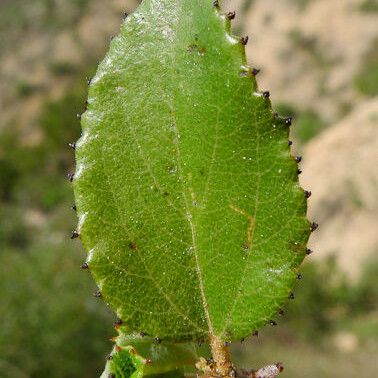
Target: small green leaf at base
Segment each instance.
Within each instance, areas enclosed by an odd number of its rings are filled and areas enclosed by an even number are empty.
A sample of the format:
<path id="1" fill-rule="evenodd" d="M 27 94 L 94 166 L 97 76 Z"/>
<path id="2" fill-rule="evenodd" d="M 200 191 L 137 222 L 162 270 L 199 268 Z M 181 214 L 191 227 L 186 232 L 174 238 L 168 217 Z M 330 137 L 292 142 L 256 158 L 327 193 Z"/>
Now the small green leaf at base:
<path id="1" fill-rule="evenodd" d="M 101 378 L 115 377 L 113 378 L 140 378 L 146 376 L 173 377 L 183 377 L 181 369 L 187 366 L 194 366 L 197 359 L 196 348 L 191 344 L 170 344 L 172 343 L 157 344 L 156 341 L 149 337 L 142 337 L 138 335 L 128 336 L 121 334 L 116 340 L 116 344 L 111 354 L 109 355 L 105 370 Z"/>

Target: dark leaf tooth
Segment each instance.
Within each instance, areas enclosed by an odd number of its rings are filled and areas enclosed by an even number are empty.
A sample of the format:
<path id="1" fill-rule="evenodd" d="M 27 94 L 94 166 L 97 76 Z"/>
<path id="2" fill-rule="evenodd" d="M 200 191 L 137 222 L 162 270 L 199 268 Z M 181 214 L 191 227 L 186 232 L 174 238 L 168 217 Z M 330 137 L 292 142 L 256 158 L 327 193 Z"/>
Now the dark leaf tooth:
<path id="1" fill-rule="evenodd" d="M 248 36 L 244 36 L 240 38 L 240 41 L 244 46 L 247 45 L 248 41 L 249 41 L 249 37 Z"/>
<path id="2" fill-rule="evenodd" d="M 125 11 L 123 15 L 124 19 L 128 19 L 127 18 L 129 14 L 126 12 Z"/>
<path id="3" fill-rule="evenodd" d="M 162 342 L 161 338 L 157 337 L 155 337 L 154 340 L 156 344 L 160 344 Z"/>
<path id="4" fill-rule="evenodd" d="M 270 97 L 270 92 L 269 91 L 265 91 L 263 92 L 262 93 L 263 97 L 268 98 Z"/>
<path id="5" fill-rule="evenodd" d="M 72 240 L 78 238 L 79 236 L 79 234 L 77 230 L 73 230 L 70 237 Z"/>
<path id="6" fill-rule="evenodd" d="M 318 229 L 319 225 L 315 222 L 314 221 L 311 225 L 311 232 L 313 232 Z"/>
<path id="7" fill-rule="evenodd" d="M 310 249 L 308 247 L 306 250 L 306 254 L 309 255 L 310 255 L 314 252 Z"/>
<path id="8" fill-rule="evenodd" d="M 98 290 L 93 294 L 94 296 L 94 297 L 98 298 L 102 297 L 102 294 L 100 290 Z"/>
<path id="9" fill-rule="evenodd" d="M 252 336 L 258 337 L 259 336 L 259 332 L 258 331 L 254 331 L 252 334 Z"/>
<path id="10" fill-rule="evenodd" d="M 83 270 L 88 270 L 89 268 L 89 266 L 87 262 L 86 262 L 82 264 L 81 267 Z"/>
<path id="11" fill-rule="evenodd" d="M 297 278 L 296 276 L 297 280 L 302 280 L 303 279 L 303 275 L 301 273 L 297 274 Z"/>
<path id="12" fill-rule="evenodd" d="M 259 74 L 261 70 L 259 69 L 253 68 L 252 73 L 254 76 L 258 75 Z"/>
<path id="13" fill-rule="evenodd" d="M 270 320 L 269 323 L 271 326 L 277 326 L 277 322 L 273 320 Z"/>
<path id="14" fill-rule="evenodd" d="M 288 143 L 289 146 L 292 146 L 293 145 L 293 141 L 289 140 Z"/>
<path id="15" fill-rule="evenodd" d="M 304 192 L 305 196 L 307 199 L 311 197 L 312 193 L 313 192 L 305 190 Z"/>
<path id="16" fill-rule="evenodd" d="M 295 159 L 296 162 L 299 163 L 302 161 L 302 157 L 300 156 L 296 156 Z"/>
<path id="17" fill-rule="evenodd" d="M 142 331 L 141 330 L 140 335 L 141 337 L 145 337 L 146 335 L 146 333 Z"/>
<path id="18" fill-rule="evenodd" d="M 87 81 L 87 84 L 90 85 L 92 81 L 92 80 L 90 77 Z"/>
<path id="19" fill-rule="evenodd" d="M 302 170 L 298 169 L 297 172 L 297 173 L 299 176 L 302 172 Z"/>
<path id="20" fill-rule="evenodd" d="M 119 318 L 117 317 L 114 323 L 114 327 L 118 327 L 122 325 L 123 323 L 123 321 Z"/>
<path id="21" fill-rule="evenodd" d="M 281 362 L 277 362 L 279 363 L 276 363 L 276 366 L 279 371 L 279 372 L 283 372 L 284 371 L 284 367 L 282 363 Z"/>
<path id="22" fill-rule="evenodd" d="M 213 6 L 217 7 L 218 9 L 219 7 L 219 1 L 217 0 L 213 0 Z"/>
<path id="23" fill-rule="evenodd" d="M 113 356 L 110 354 L 106 356 L 106 360 L 107 360 L 109 361 L 113 359 Z"/>
<path id="24" fill-rule="evenodd" d="M 288 297 L 290 300 L 294 300 L 295 298 L 295 296 L 293 292 L 291 292 Z"/>
<path id="25" fill-rule="evenodd" d="M 72 142 L 74 143 L 69 143 L 68 145 L 71 149 L 75 150 L 76 146 L 76 142 Z"/>
<path id="26" fill-rule="evenodd" d="M 70 182 L 72 182 L 74 178 L 74 174 L 73 173 L 69 173 L 68 172 L 67 177 Z"/>
<path id="27" fill-rule="evenodd" d="M 285 123 L 287 126 L 291 126 L 292 124 L 293 117 L 292 119 L 292 117 L 288 117 L 285 119 Z"/>
<path id="28" fill-rule="evenodd" d="M 242 338 L 240 341 L 242 344 L 245 340 L 245 338 Z"/>
<path id="29" fill-rule="evenodd" d="M 76 205 L 72 205 L 71 208 L 72 210 L 76 212 L 77 210 L 77 209 Z"/>
<path id="30" fill-rule="evenodd" d="M 283 316 L 285 315 L 285 313 L 283 309 L 281 309 L 278 311 L 278 315 Z"/>
<path id="31" fill-rule="evenodd" d="M 236 12 L 234 11 L 230 11 L 232 12 L 228 12 L 227 15 L 227 16 L 229 20 L 233 20 L 235 18 L 236 14 Z"/>

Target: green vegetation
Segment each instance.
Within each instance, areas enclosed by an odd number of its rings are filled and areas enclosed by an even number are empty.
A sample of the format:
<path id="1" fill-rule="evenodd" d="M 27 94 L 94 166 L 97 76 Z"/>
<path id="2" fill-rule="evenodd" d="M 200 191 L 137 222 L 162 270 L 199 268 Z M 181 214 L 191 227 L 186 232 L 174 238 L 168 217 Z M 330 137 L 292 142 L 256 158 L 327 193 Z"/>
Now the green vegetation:
<path id="1" fill-rule="evenodd" d="M 374 284 L 378 270 L 378 260 L 367 263 L 358 282 L 352 284 L 345 274 L 338 270 L 335 261 L 332 257 L 319 265 L 309 264 L 302 269 L 303 281 L 299 282 L 300 289 L 297 296 L 298 301 L 288 308 L 288 316 L 289 320 L 286 324 L 292 331 L 296 338 L 305 338 L 309 341 L 321 342 L 326 337 L 344 329 L 348 330 L 351 322 L 356 322 L 361 325 L 370 324 L 370 335 L 358 332 L 357 335 L 363 339 L 376 337 L 378 330 L 378 321 L 372 323 L 369 319 L 374 312 L 378 310 L 376 299 L 378 294 L 376 285 Z"/>
<path id="2" fill-rule="evenodd" d="M 0 315 L 2 322 L 0 333 L 0 376 L 10 378 L 37 377 L 89 377 L 99 376 L 103 367 L 103 356 L 110 347 L 109 339 L 112 335 L 110 327 L 113 318 L 102 303 L 96 303 L 91 294 L 95 289 L 91 279 L 80 269 L 84 253 L 68 239 L 75 216 L 69 206 L 73 203 L 72 193 L 65 179 L 66 172 L 72 169 L 73 157 L 66 143 L 78 138 L 80 132 L 76 113 L 83 112 L 86 87 L 84 82 L 81 86 L 72 87 L 60 100 L 45 102 L 38 124 L 43 135 L 41 143 L 34 145 L 25 145 L 20 134 L 11 125 L 2 133 L 0 141 L 0 267 L 2 300 L 0 304 Z M 81 72 L 79 77 L 84 77 L 85 73 Z"/>
<path id="3" fill-rule="evenodd" d="M 241 10 L 243 14 L 244 14 L 250 10 L 255 2 L 255 0 L 244 0 L 244 2 L 242 4 Z"/>
<path id="4" fill-rule="evenodd" d="M 0 376 L 9 378 L 30 377 L 89 377 L 99 376 L 103 365 L 104 351 L 109 348 L 108 338 L 112 335 L 109 331 L 110 316 L 103 307 L 95 303 L 88 294 L 94 289 L 90 279 L 79 272 L 81 253 L 67 244 L 70 242 L 56 244 L 49 242 L 45 235 L 43 245 L 34 242 L 32 247 L 20 249 L 1 249 L 0 266 L 2 299 L 0 305 L 0 314 L 2 321 L 0 332 L 0 367 L 5 360 L 7 369 L 2 368 Z M 8 366 L 13 366 L 18 368 L 13 375 Z"/>
<path id="5" fill-rule="evenodd" d="M 337 58 L 330 59 L 326 54 L 323 48 L 319 44 L 319 40 L 318 36 L 314 35 L 307 35 L 300 29 L 294 28 L 289 31 L 287 36 L 292 45 L 293 49 L 299 50 L 305 53 L 308 57 L 311 63 L 312 64 L 318 67 L 325 68 L 334 64 L 337 62 Z"/>
<path id="6" fill-rule="evenodd" d="M 378 1 L 376 0 L 364 0 L 360 3 L 359 8 L 360 10 L 364 12 L 378 12 Z"/>
<path id="7" fill-rule="evenodd" d="M 23 38 L 25 34 L 30 30 L 40 29 L 45 33 L 53 33 L 76 24 L 87 9 L 90 0 L 66 0 L 58 2 L 54 0 L 33 0 L 31 5 L 29 1 L 19 0 L 8 1 L 0 2 L 0 33 L 4 36 L 0 42 L 0 55 L 10 48 L 17 46 L 18 38 Z"/>
<path id="8" fill-rule="evenodd" d="M 51 72 L 57 76 L 66 76 L 73 75 L 78 72 L 78 67 L 73 64 L 69 62 L 63 61 L 56 61 L 58 62 L 53 62 L 50 64 L 50 68 Z"/>
<path id="9" fill-rule="evenodd" d="M 313 0 L 294 0 L 292 1 L 294 5 L 298 7 L 301 11 L 304 11 L 306 8 Z"/>
<path id="10" fill-rule="evenodd" d="M 21 80 L 17 82 L 16 87 L 17 96 L 23 98 L 29 97 L 35 93 L 38 89 L 38 88 L 27 82 L 22 80 Z"/>
<path id="11" fill-rule="evenodd" d="M 378 95 L 378 37 L 373 43 L 371 47 L 363 60 L 363 65 L 359 74 L 355 78 L 355 87 L 363 94 L 372 97 Z"/>

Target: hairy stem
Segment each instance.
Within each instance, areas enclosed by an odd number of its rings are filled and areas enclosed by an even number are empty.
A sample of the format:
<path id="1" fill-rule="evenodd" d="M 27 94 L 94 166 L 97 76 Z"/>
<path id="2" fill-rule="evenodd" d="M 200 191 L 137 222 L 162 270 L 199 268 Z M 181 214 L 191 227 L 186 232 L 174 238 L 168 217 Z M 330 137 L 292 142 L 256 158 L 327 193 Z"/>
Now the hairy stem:
<path id="1" fill-rule="evenodd" d="M 227 378 L 234 377 L 234 371 L 230 356 L 229 347 L 221 340 L 215 336 L 210 336 L 210 345 L 212 354 L 216 368 L 216 373 L 221 377 Z"/>

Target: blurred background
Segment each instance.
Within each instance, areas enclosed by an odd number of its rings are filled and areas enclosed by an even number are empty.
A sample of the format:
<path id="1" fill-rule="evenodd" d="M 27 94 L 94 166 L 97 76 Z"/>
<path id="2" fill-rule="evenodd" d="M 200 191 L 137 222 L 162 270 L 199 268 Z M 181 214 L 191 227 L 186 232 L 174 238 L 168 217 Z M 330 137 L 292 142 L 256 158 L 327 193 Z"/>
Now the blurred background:
<path id="1" fill-rule="evenodd" d="M 301 183 L 314 193 L 309 201 L 309 217 L 319 222 L 320 227 L 309 243 L 314 251 L 303 267 L 303 279 L 295 290 L 296 300 L 287 305 L 286 316 L 276 319 L 279 326 L 263 328 L 258 336 L 234 346 L 235 359 L 242 367 L 259 366 L 279 361 L 284 363 L 287 377 L 377 377 L 378 326 L 378 0 L 223 0 L 226 10 L 237 10 L 234 32 L 250 36 L 248 51 L 250 65 L 262 70 L 259 76 L 260 89 L 270 90 L 275 109 L 283 115 L 293 115 L 295 120 L 293 130 L 294 152 L 303 156 Z M 79 137 L 80 129 L 76 114 L 83 112 L 88 80 L 107 49 L 112 35 L 117 33 L 124 13 L 132 11 L 139 1 L 128 0 L 0 0 L 0 319 L 0 377 L 12 378 L 41 377 L 98 377 L 103 368 L 105 356 L 111 349 L 113 315 L 102 302 L 93 298 L 94 284 L 89 276 L 79 268 L 86 255 L 78 243 L 68 239 L 76 223 L 75 216 L 70 207 L 73 202 L 72 190 L 65 177 L 74 168 L 73 154 L 66 145 Z"/>

